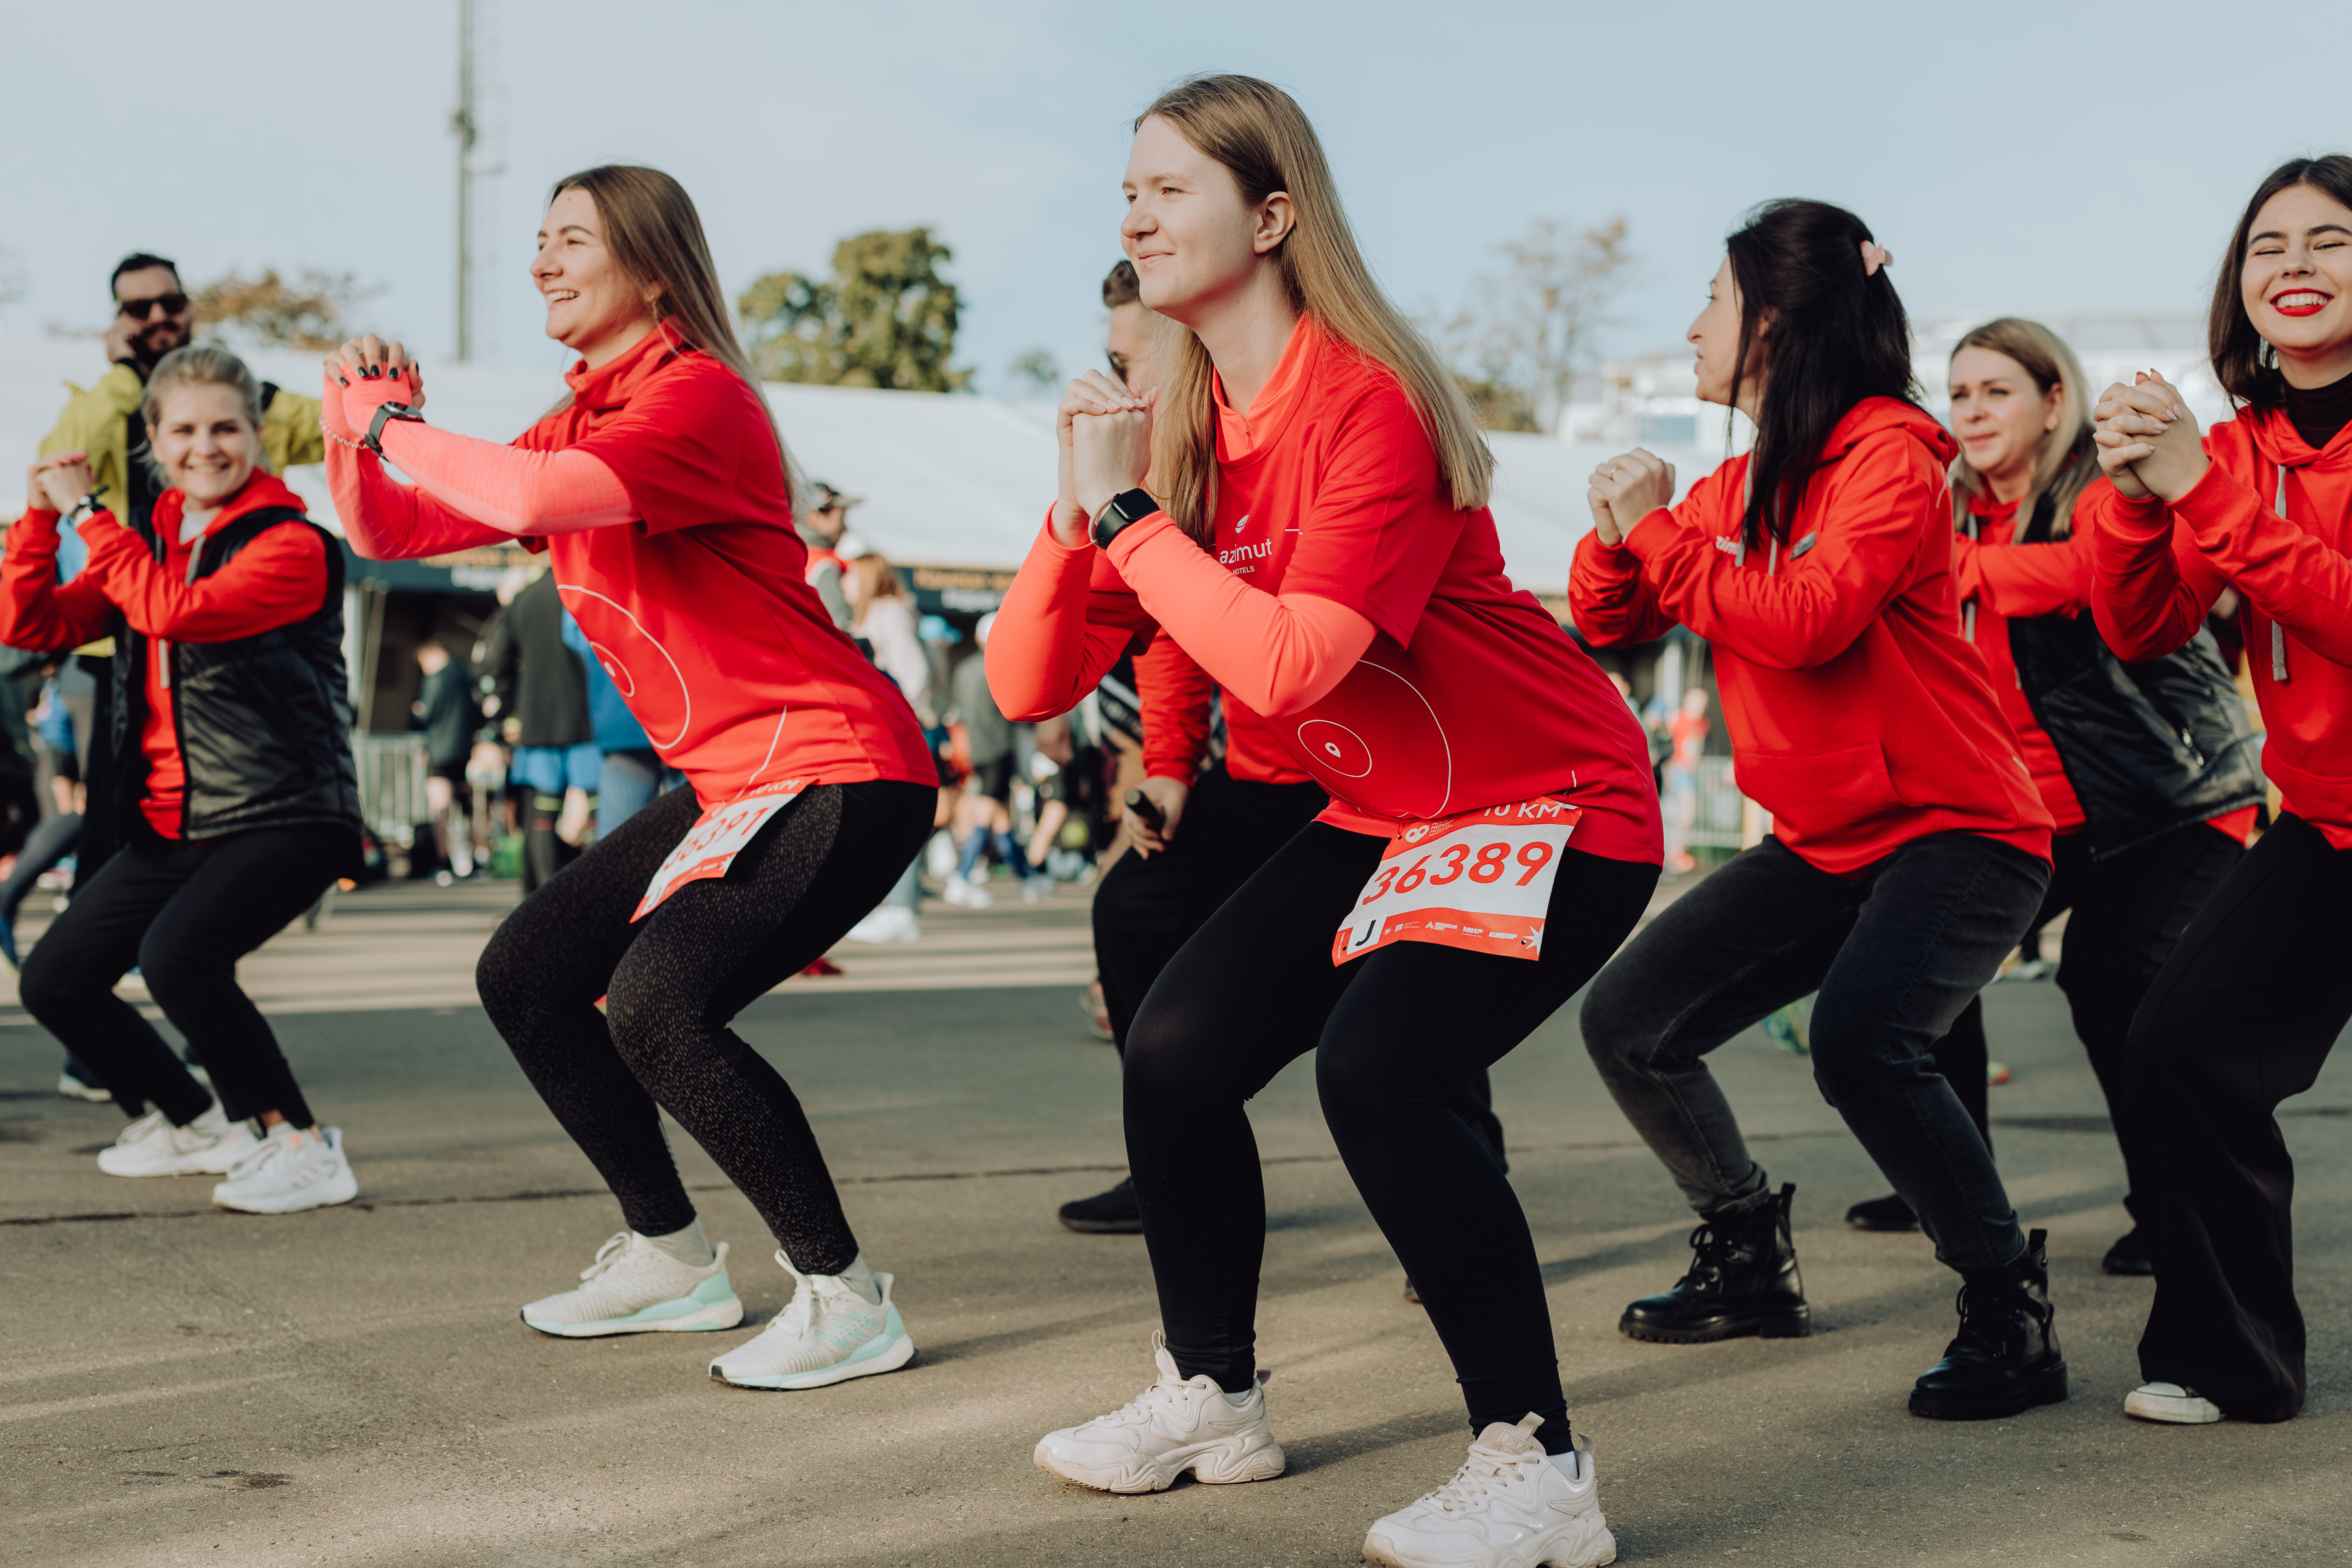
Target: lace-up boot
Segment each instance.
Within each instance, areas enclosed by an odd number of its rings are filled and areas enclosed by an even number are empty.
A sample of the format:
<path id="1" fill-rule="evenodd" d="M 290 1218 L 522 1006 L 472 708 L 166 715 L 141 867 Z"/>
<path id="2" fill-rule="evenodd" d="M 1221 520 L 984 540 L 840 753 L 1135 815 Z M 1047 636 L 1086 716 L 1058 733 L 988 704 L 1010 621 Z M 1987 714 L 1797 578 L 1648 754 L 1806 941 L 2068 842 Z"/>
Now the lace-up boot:
<path id="1" fill-rule="evenodd" d="M 1706 1342 L 1752 1334 L 1767 1337 L 1804 1337 L 1810 1333 L 1810 1315 L 1792 1241 L 1790 1217 L 1794 1184 L 1787 1184 L 1778 1194 L 1746 1209 L 1711 1211 L 1691 1235 L 1694 1258 L 1690 1269 L 1670 1290 L 1631 1302 L 1621 1320 L 1621 1331 L 1638 1340 L 1676 1343 Z"/>
<path id="2" fill-rule="evenodd" d="M 1913 1414 L 1934 1418 L 1956 1420 L 1990 1419 L 2012 1415 L 2036 1405 L 2061 1402 L 2067 1396 L 2067 1370 L 2054 1330 L 2054 1309 L 2049 1298 L 2045 1231 L 2032 1231 L 2024 1256 L 2000 1269 L 1966 1271 L 1958 1300 L 1960 1325 L 1943 1359 L 1918 1379 L 1908 1403 Z"/>
<path id="3" fill-rule="evenodd" d="M 1188 1469 L 1202 1483 L 1226 1484 L 1270 1479 L 1282 1474 L 1287 1460 L 1270 1433 L 1262 1374 L 1238 1404 L 1207 1373 L 1183 1379 L 1160 1332 L 1154 1331 L 1153 1345 L 1159 1375 L 1151 1385 L 1122 1409 L 1043 1437 L 1034 1452 L 1034 1463 L 1049 1473 L 1096 1489 L 1129 1494 L 1166 1490 Z"/>

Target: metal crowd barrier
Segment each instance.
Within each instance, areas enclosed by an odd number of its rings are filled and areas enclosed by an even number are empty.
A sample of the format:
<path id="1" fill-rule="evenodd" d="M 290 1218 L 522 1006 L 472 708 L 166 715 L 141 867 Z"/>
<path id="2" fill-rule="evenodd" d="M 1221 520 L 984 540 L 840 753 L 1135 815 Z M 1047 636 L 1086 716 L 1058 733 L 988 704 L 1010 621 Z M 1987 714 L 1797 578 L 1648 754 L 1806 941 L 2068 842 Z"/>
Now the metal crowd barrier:
<path id="1" fill-rule="evenodd" d="M 405 847 L 412 843 L 416 825 L 427 820 L 426 786 L 428 769 L 425 739 L 422 732 L 362 732 L 353 733 L 352 742 L 363 819 L 380 843 Z"/>

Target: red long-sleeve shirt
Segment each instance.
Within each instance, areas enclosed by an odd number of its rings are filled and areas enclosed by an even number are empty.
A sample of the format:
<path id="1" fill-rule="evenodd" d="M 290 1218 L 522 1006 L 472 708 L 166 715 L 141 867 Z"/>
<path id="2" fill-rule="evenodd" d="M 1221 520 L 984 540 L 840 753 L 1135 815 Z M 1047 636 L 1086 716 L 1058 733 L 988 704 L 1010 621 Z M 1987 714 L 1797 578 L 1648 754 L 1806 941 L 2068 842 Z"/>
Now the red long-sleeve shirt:
<path id="1" fill-rule="evenodd" d="M 1954 540 L 1953 578 L 1964 612 L 1964 626 L 1986 665 L 1992 689 L 2019 742 L 2020 751 L 2061 836 L 2080 830 L 2087 820 L 2053 742 L 2039 723 L 2018 677 L 2009 638 L 2010 619 L 2050 615 L 2078 616 L 2089 604 L 2091 577 L 2087 542 L 2076 534 L 2024 547 L 2015 546 L 2017 501 L 1999 502 L 1979 495 L 1969 507 L 1979 537 L 1959 533 Z M 1970 604 L 1976 608 L 1971 626 L 1965 613 Z"/>
<path id="2" fill-rule="evenodd" d="M 1576 626 L 1596 645 L 1653 640 L 1678 622 L 1710 642 L 1740 788 L 1773 814 L 1775 835 L 1811 864 L 1836 874 L 1857 872 L 1914 838 L 1943 831 L 1971 831 L 2046 858 L 2053 823 L 1988 682 L 1983 659 L 1962 639 L 1951 572 L 1953 534 L 1947 466 L 1957 447 L 1927 414 L 1896 399 L 1872 398 L 1854 406 L 1832 431 L 1785 546 L 1744 550 L 1740 537 L 1748 458 L 1730 459 L 1696 485 L 1681 506 L 1650 512 L 1612 550 L 1592 533 L 1579 543 L 1570 590 Z"/>
<path id="3" fill-rule="evenodd" d="M 2193 637 L 2225 586 L 2239 589 L 2247 656 L 2266 731 L 2262 768 L 2281 791 L 2285 807 L 2316 826 L 2335 848 L 2352 848 L 2352 426 L 2340 430 L 2324 449 L 2315 450 L 2296 433 L 2282 408 L 2246 412 L 2205 432 L 2203 445 L 2211 463 L 2199 483 L 2177 502 L 2131 501 L 2107 486 L 2089 511 L 2093 526 L 2094 607 L 2101 631 L 2120 658 L 2141 660 L 2174 652 Z"/>
<path id="4" fill-rule="evenodd" d="M 180 837 L 185 771 L 178 740 L 170 679 L 172 642 L 213 643 L 251 637 L 306 619 L 321 609 L 329 580 L 324 542 L 315 529 L 295 520 L 268 528 L 210 576 L 188 581 L 199 541 L 261 507 L 302 507 L 300 500 L 277 478 L 257 469 L 245 486 L 215 513 L 201 534 L 181 540 L 185 497 L 174 488 L 157 500 L 151 521 L 166 552 L 159 563 L 144 542 L 104 510 L 90 518 L 79 531 L 90 552 L 87 567 L 69 584 L 58 583 L 58 513 L 30 510 L 6 532 L 5 558 L 0 558 L 0 643 L 26 648 L 67 648 L 111 635 L 116 612 L 148 640 L 141 745 L 149 768 L 142 811 L 160 836 Z"/>
<path id="5" fill-rule="evenodd" d="M 1144 731 L 1143 759 L 1147 775 L 1191 781 L 1207 752 L 1212 697 L 1219 691 L 1216 681 L 1163 629 L 1145 652 L 1135 657 L 1135 668 Z M 1291 763 L 1271 722 L 1226 689 L 1223 693 L 1226 727 L 1225 769 L 1229 776 L 1239 781 L 1284 784 L 1311 782 L 1311 775 Z"/>

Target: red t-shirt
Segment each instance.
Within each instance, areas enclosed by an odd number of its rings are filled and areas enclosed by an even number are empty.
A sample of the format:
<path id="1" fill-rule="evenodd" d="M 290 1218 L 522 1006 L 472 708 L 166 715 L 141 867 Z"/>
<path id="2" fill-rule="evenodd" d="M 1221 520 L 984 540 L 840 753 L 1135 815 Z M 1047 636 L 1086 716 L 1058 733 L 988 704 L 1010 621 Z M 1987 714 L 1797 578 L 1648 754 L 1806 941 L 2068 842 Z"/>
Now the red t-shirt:
<path id="1" fill-rule="evenodd" d="M 807 580 L 807 549 L 793 529 L 780 457 L 767 416 L 750 386 L 721 363 L 693 350 L 678 352 L 659 331 L 600 371 L 576 365 L 566 376 L 575 401 L 528 430 L 514 445 L 531 450 L 581 449 L 594 456 L 620 479 L 640 521 L 525 542 L 551 554 L 561 596 L 661 757 L 685 773 L 706 806 L 733 798 L 751 787 L 797 778 L 808 785 L 887 779 L 933 785 L 937 773 L 919 727 L 898 685 L 870 664 L 838 628 Z"/>

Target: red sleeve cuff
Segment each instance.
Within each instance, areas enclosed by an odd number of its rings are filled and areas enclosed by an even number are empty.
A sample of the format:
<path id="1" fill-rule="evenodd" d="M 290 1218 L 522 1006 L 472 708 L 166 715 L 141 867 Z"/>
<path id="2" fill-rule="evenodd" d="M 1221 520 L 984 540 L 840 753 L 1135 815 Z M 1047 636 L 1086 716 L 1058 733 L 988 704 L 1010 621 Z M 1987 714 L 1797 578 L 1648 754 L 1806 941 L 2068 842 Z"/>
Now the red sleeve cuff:
<path id="1" fill-rule="evenodd" d="M 2221 464 L 2210 461 L 2204 473 L 2193 488 L 2170 505 L 2169 510 L 2189 522 L 2193 530 L 2225 521 L 2229 511 L 2241 505 L 2251 491 L 2242 481 L 2225 472 Z M 2139 503 L 2126 501 L 2124 505 L 2151 504 L 2161 507 L 2163 502 Z"/>
<path id="2" fill-rule="evenodd" d="M 2150 539 L 2169 532 L 2172 509 L 2159 498 L 2152 496 L 2145 500 L 2133 499 L 2115 491 L 2106 505 L 2107 519 L 2120 536 Z M 2213 464 L 2197 488 L 2201 490 L 2211 479 L 2219 466 Z"/>
<path id="3" fill-rule="evenodd" d="M 1668 542 L 1671 531 L 1676 525 L 1671 510 L 1663 507 L 1652 510 L 1625 533 L 1622 548 L 1644 563 Z"/>
<path id="4" fill-rule="evenodd" d="M 1156 511 L 1134 522 L 1116 534 L 1106 552 L 1124 578 L 1127 574 L 1127 568 L 1136 551 L 1151 539 L 1176 526 L 1172 518 L 1163 511 Z"/>

